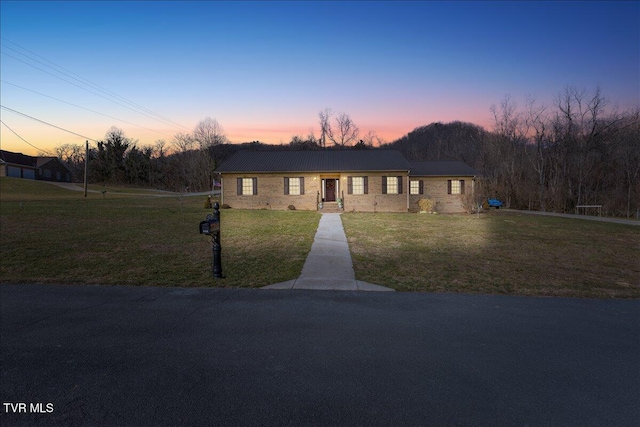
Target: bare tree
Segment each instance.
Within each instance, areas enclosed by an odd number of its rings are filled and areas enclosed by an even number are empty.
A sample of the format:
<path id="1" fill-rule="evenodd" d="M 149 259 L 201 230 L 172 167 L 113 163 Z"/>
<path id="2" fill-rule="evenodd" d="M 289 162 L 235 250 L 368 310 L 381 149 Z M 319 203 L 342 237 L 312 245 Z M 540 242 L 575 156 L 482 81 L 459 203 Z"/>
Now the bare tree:
<path id="1" fill-rule="evenodd" d="M 194 138 L 189 134 L 184 133 L 180 132 L 175 134 L 170 143 L 174 147 L 176 151 L 184 153 L 191 150 L 195 149 L 196 142 Z"/>
<path id="2" fill-rule="evenodd" d="M 507 207 L 516 202 L 519 194 L 518 188 L 522 177 L 522 162 L 523 150 L 526 140 L 526 130 L 522 116 L 517 109 L 517 105 L 508 94 L 501 103 L 499 107 L 492 105 L 490 109 L 494 117 L 494 142 L 489 146 L 490 152 L 491 169 L 494 175 L 494 191 L 498 191 L 506 196 Z"/>
<path id="3" fill-rule="evenodd" d="M 319 112 L 320 130 L 321 134 L 320 137 L 319 144 L 322 148 L 326 148 L 326 141 L 328 137 L 331 133 L 331 127 L 330 120 L 332 113 L 329 108 L 325 108 L 324 110 Z"/>
<path id="4" fill-rule="evenodd" d="M 193 132 L 193 138 L 198 142 L 201 149 L 204 149 L 221 144 L 226 143 L 227 139 L 225 135 L 222 127 L 217 120 L 213 119 L 210 117 L 206 117 L 197 124 Z"/>
<path id="5" fill-rule="evenodd" d="M 73 180 L 79 180 L 83 177 L 84 173 L 85 151 L 85 147 L 79 144 L 62 144 L 54 149 L 56 156 L 68 166 L 72 173 Z"/>
<path id="6" fill-rule="evenodd" d="M 622 117 L 614 110 L 606 112 L 608 103 L 598 86 L 590 96 L 585 89 L 578 89 L 569 85 L 557 98 L 558 113 L 556 117 L 557 127 L 561 132 L 560 137 L 565 148 L 565 156 L 568 162 L 567 179 L 567 202 L 571 205 L 579 205 L 587 203 L 599 203 L 599 191 L 602 186 L 603 169 L 610 154 L 610 150 L 608 142 L 617 131 Z"/>
<path id="7" fill-rule="evenodd" d="M 547 162 L 548 153 L 545 147 L 548 143 L 549 123 L 546 113 L 547 108 L 543 105 L 538 107 L 532 97 L 527 100 L 527 109 L 525 121 L 527 129 L 527 134 L 531 134 L 531 138 L 534 146 L 534 153 L 530 154 L 529 150 L 524 150 L 528 157 L 537 174 L 538 198 L 539 208 L 545 212 L 545 193 L 547 169 Z"/>
<path id="8" fill-rule="evenodd" d="M 523 127 L 523 123 L 521 115 L 517 110 L 517 103 L 513 101 L 510 95 L 506 95 L 499 107 L 492 105 L 490 109 L 494 117 L 494 129 L 497 134 L 506 138 L 512 141 L 522 140 L 525 137 L 526 131 Z"/>
<path id="9" fill-rule="evenodd" d="M 377 147 L 379 147 L 385 144 L 385 143 L 384 139 L 380 138 L 375 131 L 371 130 L 367 132 L 367 134 L 362 137 L 362 141 L 369 147 L 379 146 Z"/>
<path id="10" fill-rule="evenodd" d="M 167 150 L 166 147 L 167 143 L 165 140 L 161 139 L 156 141 L 153 147 L 153 157 L 158 158 L 164 158 L 166 155 Z"/>
<path id="11" fill-rule="evenodd" d="M 621 131 L 615 136 L 616 144 L 616 151 L 615 156 L 617 165 L 616 170 L 618 176 L 617 180 L 620 184 L 620 189 L 624 188 L 625 192 L 623 197 L 626 205 L 623 210 L 627 218 L 630 218 L 632 214 L 632 206 L 635 198 L 636 213 L 636 217 L 640 219 L 640 106 L 634 111 L 632 111 L 627 114 L 621 127 Z"/>
<path id="12" fill-rule="evenodd" d="M 336 124 L 336 130 L 330 127 L 328 136 L 335 146 L 344 147 L 358 141 L 359 130 L 349 115 L 341 112 L 335 120 Z"/>

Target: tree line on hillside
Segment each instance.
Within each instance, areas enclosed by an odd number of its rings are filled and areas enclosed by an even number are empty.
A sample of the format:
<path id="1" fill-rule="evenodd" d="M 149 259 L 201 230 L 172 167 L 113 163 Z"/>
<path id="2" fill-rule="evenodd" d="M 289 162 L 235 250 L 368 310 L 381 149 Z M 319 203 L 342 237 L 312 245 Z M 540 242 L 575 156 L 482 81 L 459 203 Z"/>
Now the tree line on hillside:
<path id="1" fill-rule="evenodd" d="M 364 136 L 347 113 L 334 115 L 328 108 L 319 112 L 320 137 L 316 138 L 314 134 L 293 136 L 288 144 L 272 145 L 256 141 L 239 144 L 230 144 L 222 128 L 215 119 L 207 118 L 199 122 L 192 133 L 177 133 L 169 141 L 159 140 L 152 146 L 141 146 L 118 128 L 111 128 L 89 153 L 89 183 L 135 185 L 175 191 L 207 191 L 212 188 L 215 168 L 237 150 L 398 149 L 409 161 L 460 160 L 479 171 L 478 198 L 497 196 L 511 208 L 573 213 L 577 205 L 602 205 L 606 214 L 627 217 L 640 215 L 640 109 L 620 112 L 610 107 L 599 89 L 591 93 L 568 86 L 555 100 L 554 106 L 543 106 L 530 99 L 521 108 L 508 96 L 499 104 L 491 107 L 494 119 L 494 130 L 488 131 L 477 125 L 462 122 L 434 123 L 417 128 L 398 140 L 387 143 L 371 131 Z M 84 146 L 65 144 L 55 148 L 59 158 L 68 164 L 76 181 L 82 181 L 84 170 Z"/>
<path id="2" fill-rule="evenodd" d="M 497 196 L 512 208 L 573 213 L 576 206 L 602 205 L 603 211 L 610 215 L 631 217 L 640 215 L 640 109 L 620 112 L 610 107 L 599 89 L 590 94 L 574 87 L 568 87 L 556 97 L 554 106 L 543 106 L 529 99 L 521 109 L 509 96 L 499 105 L 490 107 L 494 118 L 494 129 L 490 132 L 473 124 L 456 122 L 445 125 L 438 123 L 418 128 L 404 137 L 382 147 L 398 149 L 410 160 L 420 161 L 439 160 L 461 160 L 481 172 L 480 193 L 482 197 Z"/>

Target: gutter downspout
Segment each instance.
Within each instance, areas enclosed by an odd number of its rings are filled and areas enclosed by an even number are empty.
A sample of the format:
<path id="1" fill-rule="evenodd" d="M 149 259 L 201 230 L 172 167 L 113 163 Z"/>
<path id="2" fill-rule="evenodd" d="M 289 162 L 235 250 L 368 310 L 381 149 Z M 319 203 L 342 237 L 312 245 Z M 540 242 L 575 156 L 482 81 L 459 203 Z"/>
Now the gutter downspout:
<path id="1" fill-rule="evenodd" d="M 219 204 L 223 205 L 224 203 L 224 182 L 222 174 L 220 174 L 220 197 L 221 203 Z"/>
<path id="2" fill-rule="evenodd" d="M 407 181 L 406 185 L 407 201 L 406 206 L 407 212 L 409 211 L 410 207 L 410 175 L 409 177 L 410 171 L 408 171 L 407 174 Z"/>

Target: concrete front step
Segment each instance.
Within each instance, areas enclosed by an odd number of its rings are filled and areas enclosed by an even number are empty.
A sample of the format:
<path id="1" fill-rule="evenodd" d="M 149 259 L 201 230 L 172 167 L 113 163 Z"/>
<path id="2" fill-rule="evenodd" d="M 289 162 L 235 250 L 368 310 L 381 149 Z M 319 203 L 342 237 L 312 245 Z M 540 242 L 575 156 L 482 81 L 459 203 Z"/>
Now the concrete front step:
<path id="1" fill-rule="evenodd" d="M 338 207 L 338 203 L 336 202 L 325 202 L 322 208 L 318 210 L 321 213 L 342 213 L 343 209 Z"/>

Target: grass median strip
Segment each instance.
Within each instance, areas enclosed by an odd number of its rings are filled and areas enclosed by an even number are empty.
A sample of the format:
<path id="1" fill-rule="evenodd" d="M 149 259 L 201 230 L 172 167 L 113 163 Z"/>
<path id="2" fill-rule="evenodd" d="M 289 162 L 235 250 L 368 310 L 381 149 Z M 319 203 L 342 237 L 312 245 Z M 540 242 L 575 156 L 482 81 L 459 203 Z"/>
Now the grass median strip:
<path id="1" fill-rule="evenodd" d="M 347 213 L 342 215 L 356 273 L 357 279 L 404 291 L 459 292 L 553 296 L 640 298 L 640 229 L 632 226 L 550 217 L 526 216 L 521 214 L 492 211 L 479 217 L 466 215 L 384 214 Z"/>

